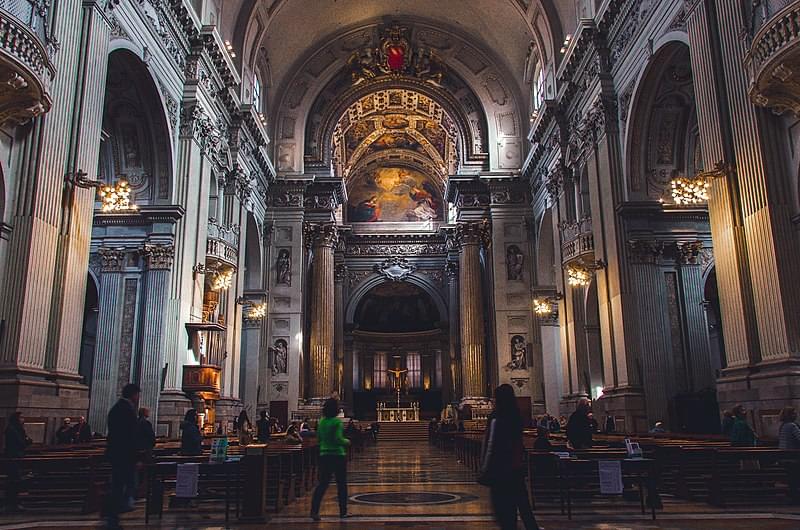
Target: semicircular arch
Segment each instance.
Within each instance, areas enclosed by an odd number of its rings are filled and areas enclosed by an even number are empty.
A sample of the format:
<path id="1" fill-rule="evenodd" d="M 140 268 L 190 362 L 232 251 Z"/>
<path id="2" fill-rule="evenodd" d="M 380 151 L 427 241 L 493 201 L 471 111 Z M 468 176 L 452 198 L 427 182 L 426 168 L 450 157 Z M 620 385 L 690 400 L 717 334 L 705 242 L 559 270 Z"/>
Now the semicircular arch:
<path id="1" fill-rule="evenodd" d="M 345 316 L 345 325 L 349 326 L 353 326 L 357 310 L 361 302 L 367 294 L 377 287 L 384 284 L 391 283 L 391 281 L 379 275 L 375 275 L 361 282 L 351 293 L 349 298 L 346 303 Z M 421 289 L 429 296 L 438 310 L 441 321 L 447 321 L 448 309 L 447 304 L 436 286 L 431 279 L 424 275 L 416 274 L 412 274 L 402 280 Z"/>

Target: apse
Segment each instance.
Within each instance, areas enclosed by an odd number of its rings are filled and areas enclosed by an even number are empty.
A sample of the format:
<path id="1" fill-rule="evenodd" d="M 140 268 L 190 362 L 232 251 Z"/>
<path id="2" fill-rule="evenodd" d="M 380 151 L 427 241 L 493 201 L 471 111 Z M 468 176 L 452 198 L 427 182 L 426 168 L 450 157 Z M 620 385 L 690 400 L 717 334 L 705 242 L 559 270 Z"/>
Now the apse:
<path id="1" fill-rule="evenodd" d="M 429 295 L 419 287 L 407 282 L 388 282 L 379 285 L 368 292 L 360 302 L 357 308 L 354 320 L 357 330 L 362 331 L 385 333 L 411 333 L 437 330 L 440 316 L 435 304 Z"/>

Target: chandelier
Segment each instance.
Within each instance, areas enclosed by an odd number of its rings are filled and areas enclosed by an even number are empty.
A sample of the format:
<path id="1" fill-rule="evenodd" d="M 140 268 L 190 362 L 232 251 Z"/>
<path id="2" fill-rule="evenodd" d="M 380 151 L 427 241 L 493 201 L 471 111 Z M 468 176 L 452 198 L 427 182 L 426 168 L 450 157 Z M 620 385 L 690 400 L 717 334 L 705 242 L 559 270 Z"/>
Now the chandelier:
<path id="1" fill-rule="evenodd" d="M 533 300 L 533 308 L 535 313 L 539 316 L 549 316 L 552 312 L 552 306 L 550 302 L 546 299 L 539 299 L 537 298 Z"/>
<path id="2" fill-rule="evenodd" d="M 672 197 L 677 205 L 683 205 L 703 203 L 708 201 L 708 193 L 710 186 L 710 181 L 705 175 L 701 174 L 692 178 L 682 177 L 678 177 L 671 180 L 671 191 Z"/>
<path id="3" fill-rule="evenodd" d="M 126 212 L 139 210 L 138 208 L 132 201 L 131 191 L 129 183 L 125 179 L 121 179 L 114 185 L 104 184 L 98 188 L 98 192 L 102 205 L 102 211 L 107 213 L 110 212 Z"/>
<path id="4" fill-rule="evenodd" d="M 229 269 L 221 272 L 217 272 L 211 284 L 212 290 L 216 291 L 223 290 L 227 290 L 231 286 L 233 274 L 233 269 Z"/>

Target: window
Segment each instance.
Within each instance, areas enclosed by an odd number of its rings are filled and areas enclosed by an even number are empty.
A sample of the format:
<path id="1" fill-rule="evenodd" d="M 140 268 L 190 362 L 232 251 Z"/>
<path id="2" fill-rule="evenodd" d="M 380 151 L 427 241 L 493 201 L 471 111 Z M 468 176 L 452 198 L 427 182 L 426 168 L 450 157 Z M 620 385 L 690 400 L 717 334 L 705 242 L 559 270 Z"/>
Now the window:
<path id="1" fill-rule="evenodd" d="M 376 353 L 374 357 L 373 370 L 373 384 L 374 388 L 386 388 L 387 373 L 386 375 L 387 363 L 386 355 L 385 351 L 380 353 Z"/>
<path id="2" fill-rule="evenodd" d="M 538 110 L 544 101 L 545 93 L 545 76 L 541 65 L 537 65 L 533 79 L 532 100 L 532 104 L 533 110 Z"/>
<path id="3" fill-rule="evenodd" d="M 257 75 L 254 75 L 253 84 L 253 105 L 258 113 L 262 113 L 262 101 L 261 86 L 260 81 Z"/>
<path id="4" fill-rule="evenodd" d="M 409 383 L 410 388 L 419 388 L 422 386 L 421 375 L 421 359 L 419 353 L 409 353 L 407 356 L 407 364 Z"/>

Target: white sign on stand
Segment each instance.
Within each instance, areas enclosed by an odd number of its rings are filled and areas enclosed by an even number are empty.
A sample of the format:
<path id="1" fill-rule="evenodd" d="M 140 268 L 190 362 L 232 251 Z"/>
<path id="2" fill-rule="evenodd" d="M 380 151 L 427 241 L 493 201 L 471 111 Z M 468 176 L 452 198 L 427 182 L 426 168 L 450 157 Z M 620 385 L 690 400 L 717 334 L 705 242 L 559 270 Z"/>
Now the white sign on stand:
<path id="1" fill-rule="evenodd" d="M 177 464 L 176 483 L 176 497 L 183 498 L 190 498 L 198 496 L 198 492 L 199 470 L 200 464 L 196 463 Z"/>
<path id="2" fill-rule="evenodd" d="M 601 494 L 622 494 L 623 488 L 621 465 L 621 461 L 603 460 L 598 462 L 598 467 L 600 487 Z"/>

